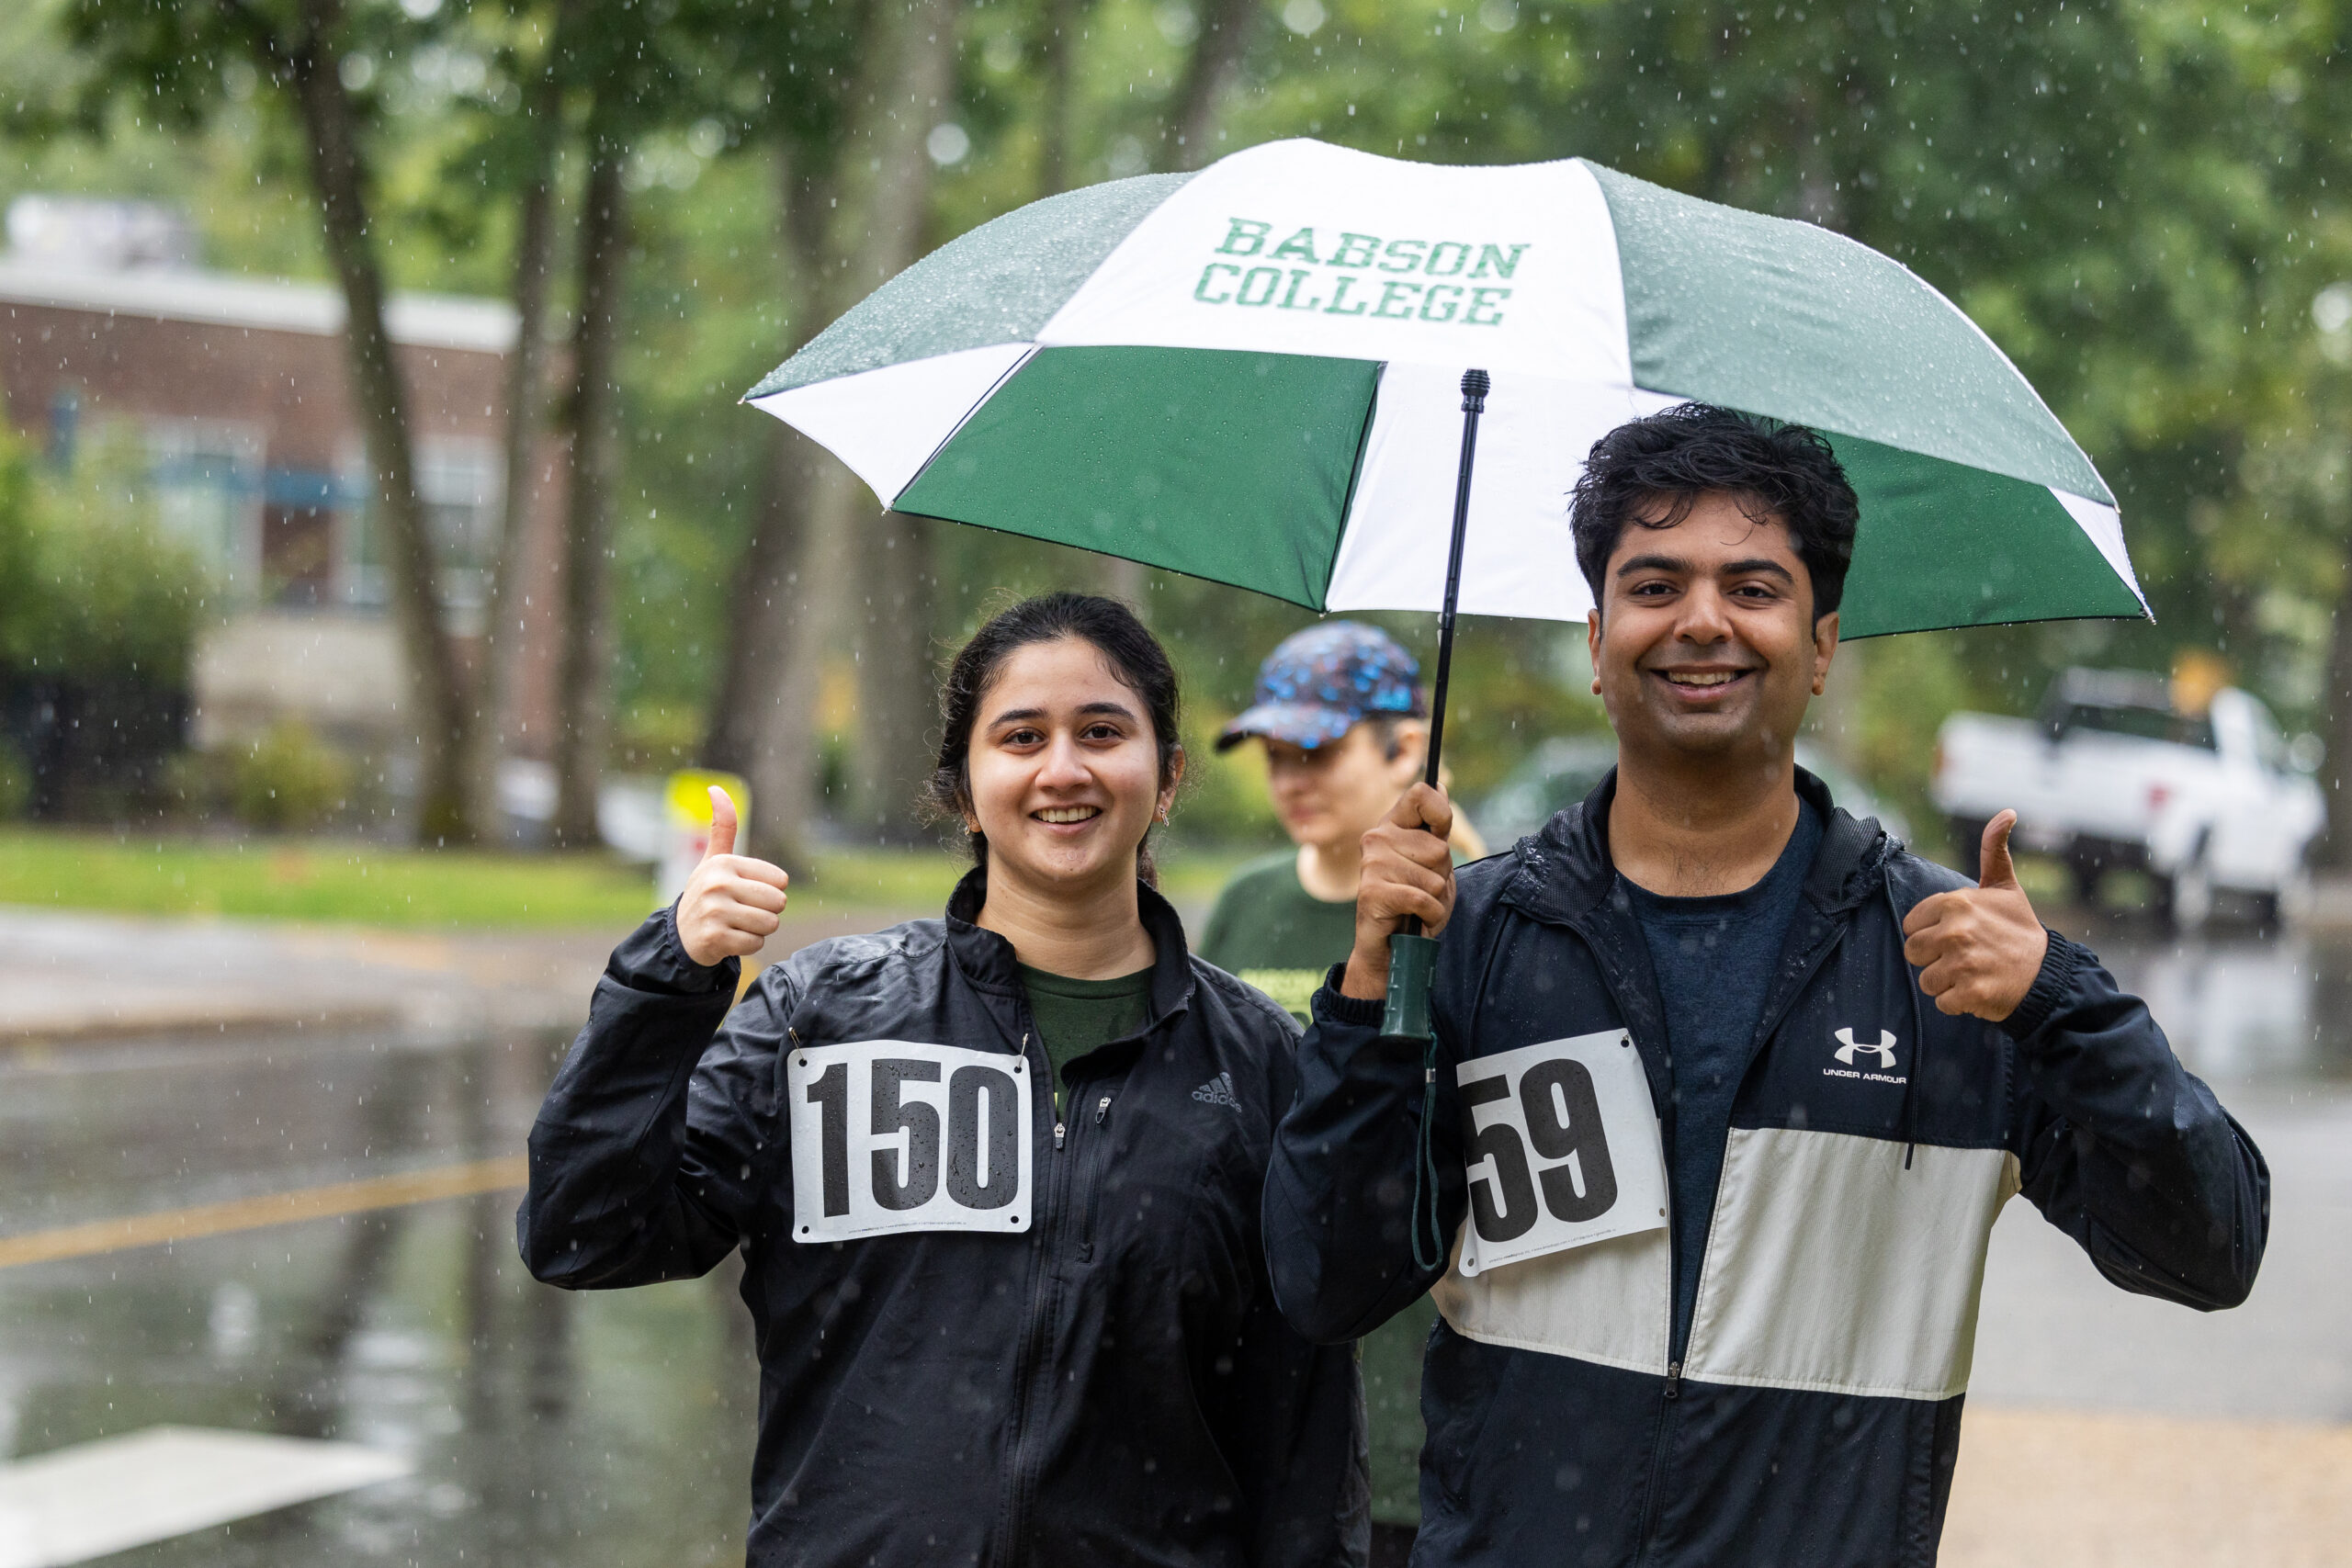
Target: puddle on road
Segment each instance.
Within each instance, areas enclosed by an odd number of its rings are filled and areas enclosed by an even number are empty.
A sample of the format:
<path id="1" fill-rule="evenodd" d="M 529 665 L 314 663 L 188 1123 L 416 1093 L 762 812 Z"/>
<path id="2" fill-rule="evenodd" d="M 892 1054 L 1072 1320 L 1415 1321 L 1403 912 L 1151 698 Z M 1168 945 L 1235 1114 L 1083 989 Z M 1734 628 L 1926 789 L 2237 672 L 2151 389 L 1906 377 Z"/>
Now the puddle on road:
<path id="1" fill-rule="evenodd" d="M 2141 922 L 2110 921 L 2084 935 L 2125 988 L 2144 998 L 2185 1065 L 2210 1082 L 2285 1085 L 2352 1081 L 2352 933 L 2267 932 L 2223 930 L 2186 941 L 2163 936 Z"/>

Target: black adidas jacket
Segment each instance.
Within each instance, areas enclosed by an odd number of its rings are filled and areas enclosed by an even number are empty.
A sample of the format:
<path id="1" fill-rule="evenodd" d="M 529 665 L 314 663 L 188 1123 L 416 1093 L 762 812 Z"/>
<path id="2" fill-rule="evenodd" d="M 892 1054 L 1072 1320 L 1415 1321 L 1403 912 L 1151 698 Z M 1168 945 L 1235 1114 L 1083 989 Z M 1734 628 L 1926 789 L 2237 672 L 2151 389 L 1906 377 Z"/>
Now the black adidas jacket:
<path id="1" fill-rule="evenodd" d="M 977 871 L 959 888 L 944 918 L 818 944 L 769 969 L 730 1014 L 739 965 L 696 966 L 682 953 L 670 913 L 657 914 L 616 950 L 530 1136 L 530 1188 L 516 1225 L 522 1255 L 537 1279 L 572 1288 L 609 1288 L 699 1275 L 741 1247 L 763 1375 L 748 1558 L 754 1565 L 1143 1564 L 1212 1568 L 1323 1568 L 1363 1562 L 1368 1534 L 1358 1381 L 1351 1348 L 1317 1348 L 1283 1322 L 1269 1290 L 1260 1228 L 1261 1190 L 1273 1124 L 1294 1098 L 1295 1024 L 1264 998 L 1187 953 L 1177 916 L 1145 888 L 1142 915 L 1159 952 L 1148 1028 L 1075 1060 L 1058 1115 L 1009 943 L 972 924 L 985 886 Z M 961 1221 L 1021 1230 L 940 1229 L 800 1242 L 797 1227 L 898 1216 L 955 1201 Z M 1030 1188 L 1012 1190 L 1014 1085 L 1030 1104 Z M 964 1048 L 944 1068 L 891 1043 Z M 808 1136 L 794 1149 L 794 1087 Z"/>
<path id="2" fill-rule="evenodd" d="M 1300 1055 L 1302 1095 L 1278 1132 L 1265 1200 L 1274 1289 L 1294 1323 L 1320 1341 L 1358 1337 L 1433 1286 L 1442 1314 L 1426 1350 L 1419 1565 L 1566 1563 L 1677 1568 L 1877 1568 L 1933 1563 L 1957 1448 L 1986 1247 L 1996 1213 L 2020 1190 L 2120 1287 L 2207 1309 L 2235 1305 L 2250 1290 L 2267 1232 L 2267 1175 L 2258 1153 L 2202 1083 L 2181 1068 L 2154 1021 L 2081 947 L 2056 935 L 2028 998 L 2003 1025 L 1939 1012 L 1902 956 L 1901 919 L 1920 898 L 1965 883 L 1833 807 L 1819 782 L 1800 772 L 1799 786 L 1829 823 L 1788 935 L 1736 1102 L 1690 1325 L 1675 1338 L 1673 1253 L 1660 1227 L 1477 1272 L 1416 1268 L 1408 1235 L 1424 1084 L 1419 1049 L 1377 1039 L 1381 1006 L 1321 990 Z M 1457 1247 L 1468 1205 L 1457 1063 L 1603 1031 L 1628 1030 L 1648 1079 L 1648 1114 L 1671 1115 L 1662 1012 L 1644 940 L 1615 877 L 1605 840 L 1614 777 L 1509 852 L 1464 869 L 1438 962 L 1435 1166 L 1442 1235 Z M 1471 1177 L 1486 1207 L 1543 1152 L 1487 1133 Z"/>

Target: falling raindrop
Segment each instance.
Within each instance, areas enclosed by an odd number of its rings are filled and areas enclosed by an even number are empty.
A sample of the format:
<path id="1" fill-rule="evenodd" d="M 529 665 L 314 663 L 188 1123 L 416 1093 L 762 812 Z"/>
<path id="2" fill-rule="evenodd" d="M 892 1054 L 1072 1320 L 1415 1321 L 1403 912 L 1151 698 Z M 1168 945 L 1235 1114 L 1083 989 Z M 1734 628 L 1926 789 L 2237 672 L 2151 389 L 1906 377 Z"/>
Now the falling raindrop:
<path id="1" fill-rule="evenodd" d="M 1120 137 L 1114 141 L 1106 156 L 1105 163 L 1108 172 L 1114 177 L 1126 177 L 1142 174 L 1148 168 L 1148 158 L 1139 140 L 1130 135 Z"/>
<path id="2" fill-rule="evenodd" d="M 960 125 L 950 121 L 936 125 L 926 138 L 925 148 L 931 159 L 939 165 L 950 166 L 960 163 L 969 154 L 971 144 L 969 136 Z"/>

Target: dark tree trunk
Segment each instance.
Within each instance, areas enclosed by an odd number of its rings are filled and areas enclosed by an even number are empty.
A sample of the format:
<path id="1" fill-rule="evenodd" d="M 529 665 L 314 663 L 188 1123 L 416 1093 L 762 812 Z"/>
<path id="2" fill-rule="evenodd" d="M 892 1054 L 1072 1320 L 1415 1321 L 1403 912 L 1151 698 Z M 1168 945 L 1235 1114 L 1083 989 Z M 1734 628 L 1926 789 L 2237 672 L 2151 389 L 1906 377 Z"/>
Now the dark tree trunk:
<path id="1" fill-rule="evenodd" d="M 929 773 L 928 738 L 935 685 L 932 644 L 934 571 L 929 523 L 888 513 L 861 522 L 853 530 L 866 615 L 858 666 L 859 718 L 856 753 L 860 819 L 886 840 L 910 842 L 921 834 L 918 795 Z M 922 246 L 933 169 L 923 143 L 952 87 L 960 0 L 917 0 L 897 17 L 896 69 L 889 91 L 896 111 L 878 119 L 870 154 L 875 179 L 864 216 L 865 231 L 854 276 L 868 290 L 912 264 Z"/>
<path id="2" fill-rule="evenodd" d="M 530 519 L 541 489 L 536 460 L 544 423 L 548 367 L 545 331 L 555 230 L 554 168 L 561 130 L 560 53 L 576 13 L 576 0 L 560 5 L 551 41 L 522 106 L 529 149 L 520 193 L 513 293 L 517 320 L 516 338 L 507 368 L 504 491 L 498 553 L 485 595 L 482 646 L 476 681 L 469 778 L 475 826 L 484 836 L 498 837 L 503 822 L 496 773 L 506 747 L 522 644 L 520 625 L 510 613 Z"/>
<path id="3" fill-rule="evenodd" d="M 596 803 L 610 728 L 612 644 L 609 592 L 613 499 L 620 468 L 614 380 L 627 237 L 622 171 L 627 150 L 592 123 L 580 236 L 578 319 L 573 344 L 572 440 L 563 579 L 564 626 L 558 677 L 558 719 L 555 744 L 558 795 L 552 829 L 559 846 L 582 849 L 597 843 Z"/>
<path id="4" fill-rule="evenodd" d="M 1197 169 L 1213 161 L 1217 154 L 1216 136 L 1223 96 L 1238 75 L 1260 7 L 1256 0 L 1207 0 L 1198 8 L 1198 28 L 1183 76 L 1178 85 L 1169 126 L 1177 141 L 1170 161 L 1177 169 Z"/>
<path id="5" fill-rule="evenodd" d="M 2352 562 L 2347 562 L 2340 592 L 2326 669 L 2324 755 L 2319 776 L 2326 808 L 2326 828 L 2314 852 L 2314 863 L 2335 872 L 2352 870 Z"/>
<path id="6" fill-rule="evenodd" d="M 770 432 L 754 521 L 731 582 L 728 637 L 710 725 L 700 753 L 707 765 L 742 774 L 751 787 L 752 815 L 738 845 L 798 873 L 806 866 L 808 826 L 819 813 L 813 722 L 821 649 L 810 623 L 821 615 L 810 569 L 815 516 L 821 501 L 821 448 L 778 421 Z M 801 294 L 786 352 L 794 352 L 830 320 L 822 304 L 825 218 L 832 211 L 829 184 L 804 181 L 791 154 L 777 156 L 778 232 L 787 262 L 782 285 Z"/>
<path id="7" fill-rule="evenodd" d="M 1041 196 L 1057 194 L 1069 187 L 1070 119 L 1074 52 L 1077 41 L 1078 0 L 1046 0 L 1043 18 L 1045 29 L 1045 77 L 1042 113 L 1039 182 Z"/>
<path id="8" fill-rule="evenodd" d="M 859 795 L 881 809 L 851 808 L 861 827 L 884 818 L 888 831 L 910 833 L 913 788 L 904 743 L 909 710 L 927 715 L 932 698 L 927 661 L 910 688 L 902 671 L 878 682 L 862 673 L 876 643 L 858 611 L 867 599 L 904 602 L 929 593 L 930 567 L 919 542 L 876 564 L 864 547 L 872 499 L 846 469 L 797 433 L 776 432 L 757 514 L 730 591 L 729 635 L 704 759 L 744 774 L 752 784 L 756 853 L 785 862 L 807 852 L 806 828 L 818 816 L 816 700 L 823 662 L 861 641 Z M 957 0 L 879 0 L 864 18 L 859 75 L 844 96 L 850 125 L 820 159 L 778 164 L 783 243 L 800 307 L 790 341 L 797 346 L 916 257 L 927 205 L 932 167 L 922 146 L 952 85 Z M 866 731 L 894 738 L 883 753 L 866 741 Z M 902 564 L 916 575 L 902 583 Z"/>
<path id="9" fill-rule="evenodd" d="M 412 681 L 414 730 L 419 750 L 418 836 L 428 842 L 469 842 L 475 836 L 467 787 L 469 717 L 459 665 L 441 623 L 435 549 L 414 481 L 414 459 L 404 395 L 385 320 L 383 283 L 373 245 L 356 118 L 344 86 L 333 39 L 342 16 L 337 0 L 301 0 L 288 62 L 308 143 L 328 254 L 346 301 L 346 338 L 355 405 L 362 423 L 373 481 L 372 515 L 382 531 L 390 573 L 393 603 Z"/>
<path id="10" fill-rule="evenodd" d="M 858 784 L 865 822 L 882 840 L 903 843 L 916 841 L 924 832 L 919 800 L 935 759 L 931 746 L 938 675 L 933 637 L 936 586 L 932 521 L 889 512 L 863 525 L 858 534 L 866 615 L 859 663 Z"/>

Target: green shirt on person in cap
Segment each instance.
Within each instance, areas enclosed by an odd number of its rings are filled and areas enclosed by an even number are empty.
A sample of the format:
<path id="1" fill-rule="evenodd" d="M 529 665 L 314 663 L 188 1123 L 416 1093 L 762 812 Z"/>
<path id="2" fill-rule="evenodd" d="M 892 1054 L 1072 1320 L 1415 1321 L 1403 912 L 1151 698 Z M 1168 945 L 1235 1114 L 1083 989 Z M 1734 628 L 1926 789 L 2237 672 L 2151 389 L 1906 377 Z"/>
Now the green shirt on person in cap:
<path id="1" fill-rule="evenodd" d="M 1297 878 L 1295 852 L 1283 852 L 1246 864 L 1220 894 L 1196 950 L 1200 956 L 1254 986 L 1306 1023 L 1311 998 L 1332 964 L 1345 960 L 1353 942 L 1354 901 L 1328 901 L 1310 895 Z"/>
<path id="2" fill-rule="evenodd" d="M 1346 960 L 1353 942 L 1355 903 L 1317 899 L 1299 882 L 1295 851 L 1286 851 L 1244 866 L 1219 896 L 1197 948 L 1199 955 L 1255 987 L 1306 1022 L 1311 999 L 1332 964 Z M 1419 1458 L 1425 1436 L 1419 1402 L 1422 1353 L 1438 1314 L 1433 1301 L 1426 1295 L 1360 1342 L 1371 1449 L 1372 1518 L 1382 1524 L 1413 1526 L 1419 1523 Z"/>

